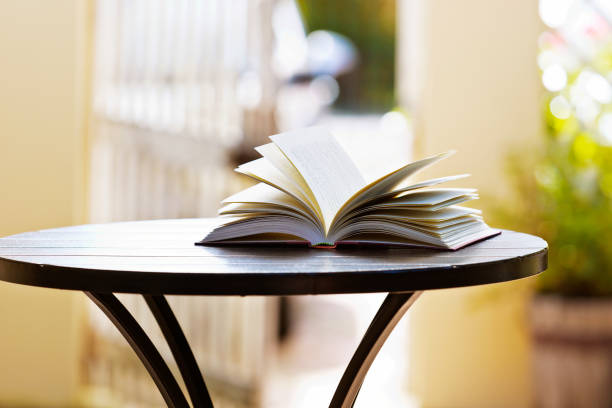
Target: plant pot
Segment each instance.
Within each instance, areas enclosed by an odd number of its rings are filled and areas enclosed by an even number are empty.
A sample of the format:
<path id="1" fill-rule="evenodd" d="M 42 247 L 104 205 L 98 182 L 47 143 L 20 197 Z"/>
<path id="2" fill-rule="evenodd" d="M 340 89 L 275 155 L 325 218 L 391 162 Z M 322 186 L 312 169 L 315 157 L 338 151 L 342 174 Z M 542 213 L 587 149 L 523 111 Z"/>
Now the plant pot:
<path id="1" fill-rule="evenodd" d="M 533 348 L 534 388 L 536 407 L 541 408 L 605 408 L 612 407 L 612 298 L 566 298 L 549 295 L 536 295 L 532 302 L 531 313 L 531 329 Z"/>

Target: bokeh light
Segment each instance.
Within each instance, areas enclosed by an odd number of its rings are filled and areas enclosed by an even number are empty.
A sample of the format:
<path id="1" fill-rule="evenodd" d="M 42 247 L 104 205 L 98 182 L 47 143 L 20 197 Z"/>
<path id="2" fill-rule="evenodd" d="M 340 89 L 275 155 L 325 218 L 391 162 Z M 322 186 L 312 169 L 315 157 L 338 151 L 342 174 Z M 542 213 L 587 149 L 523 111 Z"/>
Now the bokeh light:
<path id="1" fill-rule="evenodd" d="M 549 104 L 551 113 L 556 117 L 560 119 L 568 119 L 571 114 L 571 107 L 567 99 L 563 96 L 560 95 L 553 98 Z"/>
<path id="2" fill-rule="evenodd" d="M 612 146 L 612 113 L 603 113 L 599 119 L 598 124 L 598 128 L 600 135 L 600 139 L 602 143 L 607 145 Z"/>
<path id="3" fill-rule="evenodd" d="M 573 2 L 573 0 L 539 0 L 539 13 L 542 20 L 545 24 L 552 28 L 557 28 L 564 24 L 566 20 Z"/>
<path id="4" fill-rule="evenodd" d="M 408 120 L 405 115 L 397 111 L 391 111 L 383 115 L 380 122 L 380 126 L 383 134 L 388 135 L 395 135 L 400 134 L 407 131 L 409 126 Z"/>
<path id="5" fill-rule="evenodd" d="M 567 74 L 565 70 L 561 65 L 557 64 L 553 64 L 544 69 L 542 76 L 542 80 L 544 87 L 548 90 L 552 92 L 556 92 L 561 90 L 566 87 L 567 81 Z"/>

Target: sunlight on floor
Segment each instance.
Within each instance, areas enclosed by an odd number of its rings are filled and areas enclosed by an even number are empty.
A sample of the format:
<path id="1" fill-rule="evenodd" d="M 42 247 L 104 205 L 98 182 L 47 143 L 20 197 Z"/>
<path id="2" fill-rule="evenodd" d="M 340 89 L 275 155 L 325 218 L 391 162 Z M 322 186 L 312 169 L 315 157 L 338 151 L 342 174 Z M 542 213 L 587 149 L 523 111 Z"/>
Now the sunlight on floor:
<path id="1" fill-rule="evenodd" d="M 281 346 L 271 374 L 266 392 L 264 406 L 271 408 L 284 407 L 309 408 L 315 406 L 327 406 L 347 363 L 380 304 L 385 297 L 381 293 L 372 295 L 345 295 L 291 298 L 291 315 L 296 322 L 287 339 Z M 354 407 L 366 407 L 379 406 L 416 408 L 418 406 L 406 392 L 407 377 L 406 362 L 408 357 L 407 316 L 396 328 L 380 352 L 371 368 Z"/>

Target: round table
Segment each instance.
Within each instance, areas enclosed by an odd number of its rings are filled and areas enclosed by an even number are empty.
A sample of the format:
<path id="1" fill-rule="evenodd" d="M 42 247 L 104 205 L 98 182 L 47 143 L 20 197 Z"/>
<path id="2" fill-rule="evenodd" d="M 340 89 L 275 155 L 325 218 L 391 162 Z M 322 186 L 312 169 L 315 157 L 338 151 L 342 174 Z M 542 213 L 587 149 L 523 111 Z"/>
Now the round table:
<path id="1" fill-rule="evenodd" d="M 535 236 L 509 231 L 457 251 L 380 247 L 350 246 L 333 249 L 314 249 L 298 246 L 195 246 L 213 226 L 213 219 L 183 219 L 129 222 L 78 226 L 23 233 L 0 239 L 0 280 L 27 285 L 83 291 L 111 320 L 130 344 L 152 377 L 169 407 L 189 407 L 188 401 L 161 355 L 139 324 L 113 293 L 134 293 L 142 295 L 158 323 L 177 363 L 194 407 L 213 407 L 212 403 L 200 370 L 183 332 L 164 295 L 294 295 L 387 292 L 387 296 L 381 305 L 347 367 L 329 406 L 348 408 L 352 406 L 370 366 L 389 334 L 423 290 L 495 283 L 532 276 L 547 268 L 547 243 Z"/>

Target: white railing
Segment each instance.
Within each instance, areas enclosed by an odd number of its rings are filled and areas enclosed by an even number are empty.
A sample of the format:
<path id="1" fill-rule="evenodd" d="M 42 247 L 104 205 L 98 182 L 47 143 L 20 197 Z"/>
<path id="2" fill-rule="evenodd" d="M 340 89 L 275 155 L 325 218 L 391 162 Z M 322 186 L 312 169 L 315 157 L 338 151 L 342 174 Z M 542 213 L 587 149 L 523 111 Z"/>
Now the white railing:
<path id="1" fill-rule="evenodd" d="M 162 218 L 176 218 L 214 215 L 221 199 L 233 191 L 238 183 L 231 174 L 230 152 L 241 145 L 254 146 L 262 137 L 275 132 L 273 109 L 276 84 L 270 65 L 273 44 L 270 20 L 274 1 L 178 0 L 105 0 L 97 2 L 95 21 L 93 108 L 92 118 L 90 215 L 93 222 Z M 276 300 L 259 298 L 237 299 L 227 298 L 171 297 L 170 302 L 193 348 L 217 406 L 259 406 L 262 376 L 276 331 Z M 89 340 L 84 355 L 85 379 L 91 405 L 158 406 L 161 402 L 148 375 L 114 327 L 92 307 Z M 159 346 L 163 344 L 163 338 L 143 300 L 135 295 L 121 295 L 122 300 Z M 255 104 L 252 97 L 245 106 L 238 88 L 244 75 L 256 77 L 261 86 Z M 164 346 L 166 361 L 172 361 L 169 351 Z"/>

